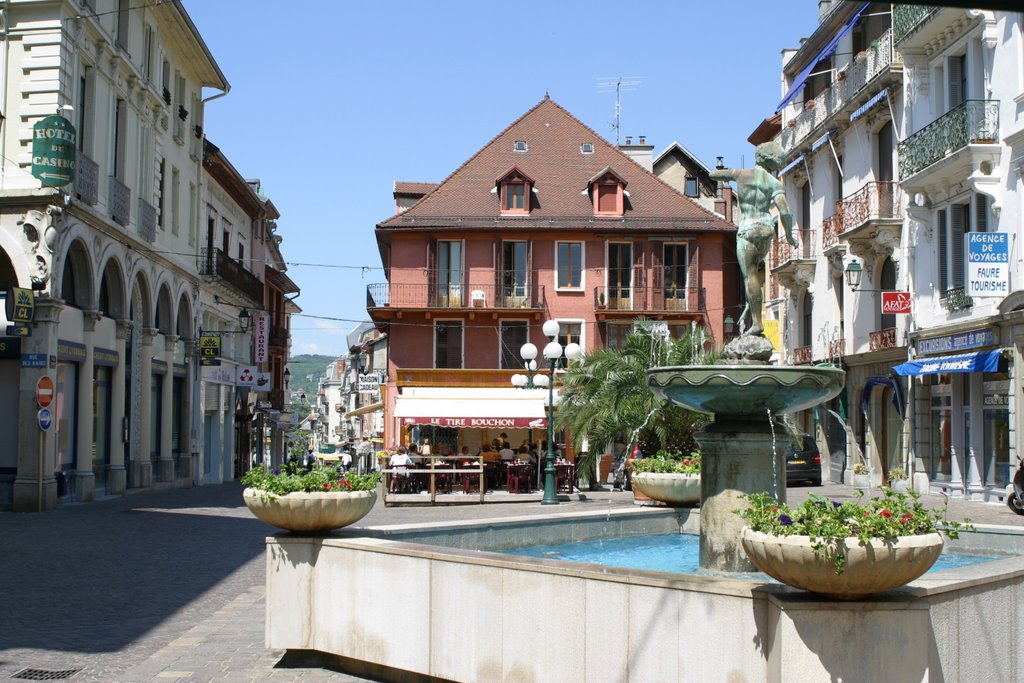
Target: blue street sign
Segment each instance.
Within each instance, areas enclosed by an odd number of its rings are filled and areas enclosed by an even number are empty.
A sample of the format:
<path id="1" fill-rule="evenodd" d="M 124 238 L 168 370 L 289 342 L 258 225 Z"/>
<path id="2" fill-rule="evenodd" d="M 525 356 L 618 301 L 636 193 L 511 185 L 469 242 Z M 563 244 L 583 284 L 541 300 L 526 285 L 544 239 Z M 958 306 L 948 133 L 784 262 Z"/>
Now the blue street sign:
<path id="1" fill-rule="evenodd" d="M 38 412 L 38 420 L 39 428 L 44 431 L 48 431 L 52 424 L 52 411 L 48 408 L 41 408 Z"/>
<path id="2" fill-rule="evenodd" d="M 47 368 L 47 354 L 23 354 L 21 357 L 21 367 L 26 368 Z"/>

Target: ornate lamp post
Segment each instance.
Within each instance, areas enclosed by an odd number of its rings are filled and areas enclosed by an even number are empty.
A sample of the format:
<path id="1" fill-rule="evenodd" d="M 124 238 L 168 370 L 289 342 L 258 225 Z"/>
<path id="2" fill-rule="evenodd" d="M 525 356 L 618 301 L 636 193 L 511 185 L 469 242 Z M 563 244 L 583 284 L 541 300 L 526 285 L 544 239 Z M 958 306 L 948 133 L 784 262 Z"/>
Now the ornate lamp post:
<path id="1" fill-rule="evenodd" d="M 558 504 L 556 489 L 554 457 L 553 410 L 553 395 L 554 375 L 558 359 L 564 354 L 569 361 L 582 355 L 582 349 L 577 343 L 571 343 L 563 347 L 557 340 L 560 333 L 560 326 L 557 321 L 549 320 L 543 324 L 542 332 L 552 340 L 544 347 L 543 355 L 549 362 L 549 375 L 536 374 L 538 366 L 536 360 L 538 351 L 536 346 L 531 343 L 524 344 L 521 348 L 520 354 L 524 361 L 524 367 L 527 371 L 526 375 L 515 374 L 511 379 L 514 386 L 525 388 L 548 387 L 547 453 L 545 457 L 543 505 L 553 505 Z"/>

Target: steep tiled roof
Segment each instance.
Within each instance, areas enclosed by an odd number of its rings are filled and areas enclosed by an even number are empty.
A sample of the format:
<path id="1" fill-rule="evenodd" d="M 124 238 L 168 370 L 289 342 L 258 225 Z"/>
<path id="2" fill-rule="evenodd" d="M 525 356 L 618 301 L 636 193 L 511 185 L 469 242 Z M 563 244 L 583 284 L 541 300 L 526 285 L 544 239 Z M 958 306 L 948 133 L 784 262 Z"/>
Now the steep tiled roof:
<path id="1" fill-rule="evenodd" d="M 438 183 L 421 182 L 394 181 L 393 195 L 417 195 L 421 196 L 427 194 L 438 186 Z"/>
<path id="2" fill-rule="evenodd" d="M 567 228 L 599 228 L 603 226 L 649 230 L 730 231 L 736 228 L 680 193 L 647 171 L 546 96 L 542 101 L 505 129 L 408 210 L 379 224 L 377 228 L 387 231 L 447 227 L 511 229 L 537 227 L 538 223 Z M 625 216 L 612 218 L 596 218 L 590 195 L 581 191 L 594 176 L 609 168 L 628 183 Z M 532 209 L 528 215 L 502 218 L 494 180 L 514 166 L 533 179 Z M 514 143 L 519 140 L 527 142 L 527 152 L 514 152 Z M 581 143 L 593 143 L 594 153 L 582 154 Z"/>

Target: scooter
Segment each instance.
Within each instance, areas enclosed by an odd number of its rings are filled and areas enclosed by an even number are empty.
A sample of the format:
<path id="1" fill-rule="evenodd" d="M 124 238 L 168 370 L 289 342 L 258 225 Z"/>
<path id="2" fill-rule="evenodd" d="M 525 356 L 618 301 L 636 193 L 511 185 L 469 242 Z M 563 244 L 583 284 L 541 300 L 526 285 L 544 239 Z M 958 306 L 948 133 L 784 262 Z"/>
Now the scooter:
<path id="1" fill-rule="evenodd" d="M 1018 467 L 1013 477 L 1012 484 L 1012 491 L 1006 496 L 1006 504 L 1012 511 L 1019 515 L 1024 515 L 1024 460 L 1018 458 Z"/>

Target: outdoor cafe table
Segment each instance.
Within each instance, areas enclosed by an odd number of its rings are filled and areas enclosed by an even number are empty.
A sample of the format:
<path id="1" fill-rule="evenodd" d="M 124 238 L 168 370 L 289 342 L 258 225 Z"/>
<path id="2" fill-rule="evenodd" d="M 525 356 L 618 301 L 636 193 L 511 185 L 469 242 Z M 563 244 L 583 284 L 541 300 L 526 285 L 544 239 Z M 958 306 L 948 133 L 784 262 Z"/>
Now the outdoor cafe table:
<path id="1" fill-rule="evenodd" d="M 422 459 L 430 458 L 429 466 L 419 467 L 387 468 L 382 470 L 386 476 L 383 487 L 383 500 L 386 506 L 389 487 L 388 477 L 400 472 L 407 473 L 411 475 L 420 474 L 429 475 L 430 504 L 436 503 L 436 479 L 438 474 L 450 475 L 458 473 L 469 473 L 479 475 L 479 503 L 484 503 L 485 488 L 484 483 L 484 463 L 480 459 L 475 466 L 461 468 L 457 467 L 438 467 L 434 464 L 439 461 L 449 461 L 466 460 L 465 456 L 432 456 L 421 456 Z"/>

